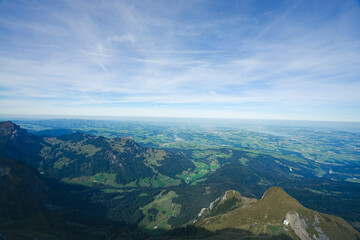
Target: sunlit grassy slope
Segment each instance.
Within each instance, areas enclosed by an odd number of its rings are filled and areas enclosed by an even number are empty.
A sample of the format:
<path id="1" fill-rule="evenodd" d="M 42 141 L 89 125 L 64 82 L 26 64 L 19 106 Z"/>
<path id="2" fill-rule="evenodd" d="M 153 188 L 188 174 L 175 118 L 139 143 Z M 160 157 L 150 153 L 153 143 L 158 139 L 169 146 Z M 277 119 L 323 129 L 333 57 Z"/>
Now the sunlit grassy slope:
<path id="1" fill-rule="evenodd" d="M 360 237 L 359 233 L 341 218 L 334 216 L 324 214 L 305 208 L 296 200 L 287 194 L 285 191 L 278 187 L 271 187 L 264 195 L 261 199 L 251 204 L 240 207 L 227 213 L 216 216 L 203 219 L 196 223 L 196 226 L 212 231 L 217 231 L 227 229 L 237 229 L 246 230 L 256 234 L 261 234 L 276 235 L 285 234 L 295 239 L 300 235 L 299 230 L 293 230 L 297 227 L 302 228 L 295 224 L 304 221 L 303 230 L 305 234 L 314 235 L 319 237 L 322 233 L 328 236 L 332 239 L 356 239 Z M 285 219 L 289 220 L 294 219 L 294 227 L 292 224 L 288 225 L 282 224 Z"/>

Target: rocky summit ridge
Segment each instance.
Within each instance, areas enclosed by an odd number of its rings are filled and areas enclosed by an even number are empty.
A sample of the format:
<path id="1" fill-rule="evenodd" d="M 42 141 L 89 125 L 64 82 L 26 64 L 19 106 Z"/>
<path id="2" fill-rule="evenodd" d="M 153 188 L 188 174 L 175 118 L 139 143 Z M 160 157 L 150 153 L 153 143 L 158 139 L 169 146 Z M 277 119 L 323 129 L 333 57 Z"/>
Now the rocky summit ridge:
<path id="1" fill-rule="evenodd" d="M 360 234 L 342 218 L 317 212 L 304 207 L 295 199 L 290 196 L 281 187 L 272 187 L 266 191 L 261 199 L 257 200 L 247 200 L 248 204 L 241 204 L 233 202 L 237 207 L 230 211 L 214 216 L 204 218 L 195 223 L 195 226 L 212 232 L 225 232 L 231 229 L 247 231 L 253 234 L 261 236 L 263 234 L 269 236 L 287 236 L 292 239 L 299 239 L 303 240 L 312 239 L 360 239 Z M 246 201 L 246 197 L 237 197 L 238 201 L 242 202 Z M 227 191 L 223 198 L 228 198 L 229 193 Z M 232 193 L 233 196 L 239 196 L 239 193 Z"/>

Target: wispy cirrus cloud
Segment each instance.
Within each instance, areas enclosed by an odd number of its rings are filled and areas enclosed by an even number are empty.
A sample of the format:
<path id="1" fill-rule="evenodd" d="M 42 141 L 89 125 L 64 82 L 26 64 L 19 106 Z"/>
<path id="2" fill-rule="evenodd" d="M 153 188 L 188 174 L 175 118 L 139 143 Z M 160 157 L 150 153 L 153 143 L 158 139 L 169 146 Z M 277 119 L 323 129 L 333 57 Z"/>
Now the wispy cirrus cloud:
<path id="1" fill-rule="evenodd" d="M 187 1 L 109 1 L 105 2 L 91 1 L 63 1 L 52 3 L 37 1 L 31 4 L 20 1 L 2 1 L 0 11 L 0 108 L 15 101 L 42 102 L 54 107 L 60 102 L 67 109 L 94 109 L 84 107 L 92 105 L 97 109 L 111 105 L 111 109 L 123 109 L 130 103 L 135 108 L 156 108 L 179 109 L 183 113 L 191 105 L 198 108 L 198 112 L 225 111 L 232 109 L 234 116 L 243 116 L 245 112 L 268 112 L 270 118 L 278 115 L 280 119 L 288 112 L 295 111 L 299 117 L 311 119 L 311 113 L 323 111 L 316 119 L 339 119 L 334 110 L 325 110 L 324 106 L 341 105 L 350 112 L 343 120 L 360 120 L 360 114 L 353 113 L 360 107 L 360 31 L 356 24 L 360 19 L 360 8 L 358 2 L 349 0 L 344 2 L 332 1 L 283 2 L 267 6 L 263 2 L 249 1 L 222 3 L 217 2 Z M 270 111 L 280 106 L 280 110 Z"/>

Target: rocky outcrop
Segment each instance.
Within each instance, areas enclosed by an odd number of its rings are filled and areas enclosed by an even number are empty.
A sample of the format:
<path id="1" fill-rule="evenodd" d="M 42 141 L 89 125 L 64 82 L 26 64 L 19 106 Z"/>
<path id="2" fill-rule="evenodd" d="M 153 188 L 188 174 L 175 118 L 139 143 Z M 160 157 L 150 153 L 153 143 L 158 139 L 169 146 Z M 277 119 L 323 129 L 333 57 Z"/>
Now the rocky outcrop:
<path id="1" fill-rule="evenodd" d="M 300 218 L 299 214 L 296 212 L 292 212 L 294 213 L 287 213 L 286 215 L 286 219 L 288 220 L 291 227 L 299 238 L 302 240 L 310 240 L 311 238 L 308 232 L 307 231 L 307 227 L 308 227 L 306 222 L 305 219 Z"/>
<path id="2" fill-rule="evenodd" d="M 217 215 L 219 214 L 223 214 L 238 207 L 244 206 L 247 205 L 256 201 L 256 199 L 243 197 L 240 193 L 234 190 L 229 190 L 225 192 L 223 196 L 218 198 L 212 202 L 210 204 L 208 208 L 202 208 L 198 216 L 200 218 Z"/>
<path id="3" fill-rule="evenodd" d="M 320 220 L 318 216 L 316 214 L 314 217 L 315 220 L 312 226 L 315 230 L 317 233 L 317 235 L 313 234 L 312 237 L 308 231 L 309 227 L 305 218 L 303 218 L 296 212 L 286 213 L 286 219 L 288 220 L 291 227 L 294 231 L 297 236 L 302 240 L 330 240 L 330 239 L 324 232 L 319 225 L 320 224 Z"/>

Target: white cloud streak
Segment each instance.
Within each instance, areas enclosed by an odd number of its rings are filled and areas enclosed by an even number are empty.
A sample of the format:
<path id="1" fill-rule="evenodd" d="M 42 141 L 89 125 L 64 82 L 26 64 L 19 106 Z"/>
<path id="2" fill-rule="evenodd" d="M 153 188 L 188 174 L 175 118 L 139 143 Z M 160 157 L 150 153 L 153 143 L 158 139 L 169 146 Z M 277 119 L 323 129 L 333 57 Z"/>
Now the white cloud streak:
<path id="1" fill-rule="evenodd" d="M 14 11 L 10 18 L 0 13 L 0 26 L 3 32 L 0 43 L 0 95 L 4 98 L 20 98 L 25 101 L 42 99 L 52 106 L 58 102 L 77 105 L 137 103 L 158 104 L 205 104 L 208 112 L 214 104 L 245 106 L 253 104 L 265 106 L 281 105 L 286 110 L 302 106 L 308 109 L 326 104 L 360 104 L 360 31 L 354 22 L 360 22 L 360 9 L 356 1 L 347 1 L 344 5 L 332 0 L 322 12 L 310 11 L 310 2 L 284 3 L 282 7 L 250 15 L 244 10 L 219 16 L 209 10 L 206 2 L 178 1 L 180 7 L 168 2 L 116 1 L 65 1 L 57 5 L 36 3 L 36 12 L 32 6 L 18 3 L 2 2 L 3 8 Z M 264 108 L 254 107 L 253 111 L 264 111 Z M 338 11 L 335 16 L 329 16 L 334 9 Z M 24 18 L 22 12 L 28 12 Z"/>

